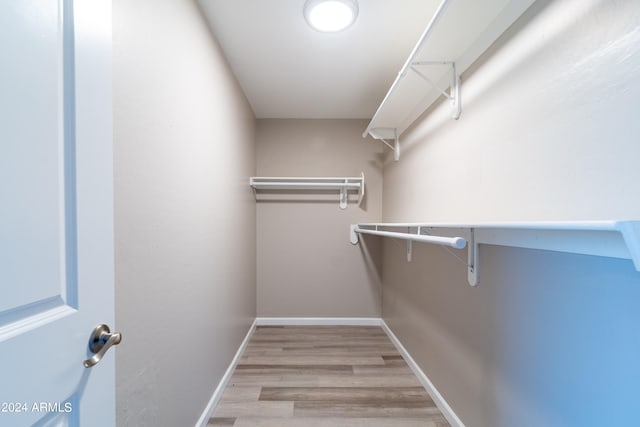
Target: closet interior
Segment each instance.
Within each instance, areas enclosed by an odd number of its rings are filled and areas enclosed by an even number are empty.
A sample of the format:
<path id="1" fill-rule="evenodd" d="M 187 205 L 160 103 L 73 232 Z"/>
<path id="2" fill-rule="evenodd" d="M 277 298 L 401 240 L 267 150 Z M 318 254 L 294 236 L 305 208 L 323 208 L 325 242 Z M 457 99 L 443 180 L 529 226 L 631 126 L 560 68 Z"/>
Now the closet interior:
<path id="1" fill-rule="evenodd" d="M 268 18 L 282 19 L 276 12 L 291 7 L 290 19 L 306 31 L 302 0 L 267 2 L 240 1 L 246 8 L 240 15 L 230 1 L 202 0 L 140 7 L 116 0 L 113 22 L 140 21 L 136 32 L 114 25 L 114 88 L 116 168 L 116 317 L 120 329 L 141 340 L 118 352 L 116 384 L 119 420 L 126 426 L 146 418 L 158 425 L 252 425 L 250 420 L 230 415 L 241 391 L 255 392 L 255 411 L 277 414 L 259 426 L 278 421 L 277 408 L 306 420 L 322 405 L 291 394 L 349 372 L 352 389 L 374 380 L 356 377 L 376 365 L 389 379 L 399 372 L 399 385 L 410 370 L 427 394 L 415 398 L 429 405 L 408 411 L 359 409 L 349 425 L 411 425 L 412 415 L 439 410 L 429 426 L 506 427 L 636 425 L 640 417 L 634 398 L 640 375 L 640 343 L 636 329 L 640 316 L 640 209 L 634 183 L 640 181 L 637 104 L 640 94 L 640 5 L 636 1 L 528 0 L 460 0 L 387 2 L 387 8 L 417 7 L 430 10 L 382 89 L 362 97 L 376 99 L 366 115 L 344 113 L 347 98 L 330 108 L 314 98 L 303 99 L 299 71 L 288 62 L 298 57 L 296 33 L 279 34 L 287 52 L 269 50 Z M 310 48 L 321 58 L 366 24 L 368 6 L 384 1 L 360 0 L 358 21 L 340 34 L 309 33 Z M 379 74 L 375 67 L 348 81 L 334 78 L 326 62 L 312 63 L 337 92 Z M 179 351 L 168 351 L 160 343 L 165 330 L 176 332 Z M 269 375 L 266 384 L 228 391 L 261 375 Z M 291 368 L 273 360 L 289 350 L 298 362 Z M 376 30 L 392 44 L 399 35 L 381 25 Z M 286 91 L 270 79 L 279 74 L 292 81 Z M 237 64 L 252 58 L 258 78 Z M 380 359 L 357 361 L 370 346 Z M 305 90 L 327 82 L 308 76 Z M 143 353 L 152 355 L 144 369 L 135 360 Z M 322 357 L 351 355 L 343 365 Z M 332 408 L 343 408 L 333 384 Z M 383 424 L 400 411 L 405 421 Z M 351 64 L 340 57 L 340 66 L 347 75 Z M 142 320 L 134 303 L 146 305 Z M 287 115 L 280 113 L 290 104 L 298 107 Z M 155 42 L 137 39 L 141 30 Z M 306 108 L 321 111 L 311 118 Z"/>

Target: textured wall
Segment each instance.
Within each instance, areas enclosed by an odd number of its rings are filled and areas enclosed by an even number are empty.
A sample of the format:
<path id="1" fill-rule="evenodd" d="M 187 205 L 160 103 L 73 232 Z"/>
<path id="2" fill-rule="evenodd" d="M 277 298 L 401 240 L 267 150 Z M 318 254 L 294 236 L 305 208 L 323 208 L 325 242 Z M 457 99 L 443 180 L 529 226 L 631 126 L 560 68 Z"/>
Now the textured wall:
<path id="1" fill-rule="evenodd" d="M 636 1 L 562 0 L 536 2 L 530 12 L 483 57 L 472 72 L 463 76 L 462 115 L 458 121 L 450 119 L 448 108 L 437 108 L 402 136 L 402 160 L 385 166 L 384 221 L 425 221 L 462 222 L 507 220 L 620 219 L 640 217 L 640 204 L 633 184 L 640 179 L 640 145 L 634 137 L 640 134 L 640 122 L 637 118 L 637 100 L 640 96 L 640 32 L 638 25 L 640 4 Z"/>
<path id="2" fill-rule="evenodd" d="M 386 163 L 384 171 L 384 221 L 451 222 L 612 219 L 639 219 L 640 205 L 636 183 L 640 181 L 638 100 L 640 96 L 640 4 L 636 1 L 566 0 L 537 2 L 462 79 L 463 114 L 459 121 L 450 120 L 446 106 L 437 106 L 404 135 L 401 161 Z M 640 275 L 630 261 L 483 245 L 480 249 L 481 282 L 477 289 L 467 286 L 465 265 L 441 249 L 422 245 L 414 246 L 413 262 L 408 264 L 402 247 L 385 240 L 383 271 L 383 317 L 468 427 L 510 427 L 623 426 L 640 424 L 640 414 L 632 401 L 640 375 L 640 341 L 634 330 L 640 319 L 632 304 L 640 295 Z"/>
<path id="3" fill-rule="evenodd" d="M 350 202 L 345 210 L 338 208 L 338 191 L 325 194 L 305 191 L 298 195 L 258 195 L 257 213 L 258 303 L 258 315 L 268 317 L 379 317 L 381 304 L 380 282 L 375 260 L 379 253 L 375 248 L 367 252 L 349 242 L 349 227 L 351 223 L 379 221 L 381 216 L 382 188 L 381 145 L 360 137 L 367 121 L 359 120 L 258 120 L 256 143 L 257 176 L 359 176 L 361 171 L 365 174 L 366 196 L 361 206 Z"/>
<path id="4" fill-rule="evenodd" d="M 116 324 L 124 339 L 117 352 L 117 426 L 193 426 L 198 419 L 255 317 L 255 200 L 247 183 L 254 170 L 254 117 L 195 3 L 190 1 L 119 0 L 114 2 L 114 96 L 116 263 Z"/>

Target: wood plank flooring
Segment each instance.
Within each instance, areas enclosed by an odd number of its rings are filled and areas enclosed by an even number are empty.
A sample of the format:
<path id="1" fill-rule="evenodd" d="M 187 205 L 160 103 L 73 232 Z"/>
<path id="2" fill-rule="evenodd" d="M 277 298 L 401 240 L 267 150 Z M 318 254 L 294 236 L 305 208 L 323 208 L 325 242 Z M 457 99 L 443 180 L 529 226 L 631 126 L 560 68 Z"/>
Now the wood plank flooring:
<path id="1" fill-rule="evenodd" d="M 448 423 L 380 327 L 342 326 L 259 326 L 252 337 L 212 417 L 207 426 L 264 427 L 449 427 Z"/>

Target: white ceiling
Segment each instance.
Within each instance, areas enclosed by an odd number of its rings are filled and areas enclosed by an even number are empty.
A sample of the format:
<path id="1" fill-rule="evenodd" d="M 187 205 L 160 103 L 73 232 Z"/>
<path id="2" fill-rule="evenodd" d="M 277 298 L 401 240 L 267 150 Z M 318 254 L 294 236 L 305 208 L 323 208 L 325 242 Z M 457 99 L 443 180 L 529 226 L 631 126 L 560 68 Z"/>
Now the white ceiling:
<path id="1" fill-rule="evenodd" d="M 438 6 L 440 0 L 359 0 L 359 15 L 356 23 L 345 31 L 330 34 L 316 31 L 308 26 L 303 15 L 304 0 L 199 0 L 212 29 L 258 118 L 371 118 Z"/>

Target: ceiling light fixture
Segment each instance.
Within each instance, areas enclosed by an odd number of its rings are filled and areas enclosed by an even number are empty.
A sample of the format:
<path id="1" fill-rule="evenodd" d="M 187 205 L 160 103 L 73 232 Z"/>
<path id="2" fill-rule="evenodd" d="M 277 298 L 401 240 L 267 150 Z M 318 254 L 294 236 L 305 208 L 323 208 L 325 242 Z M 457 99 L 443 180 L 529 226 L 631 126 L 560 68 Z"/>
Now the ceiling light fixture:
<path id="1" fill-rule="evenodd" d="M 346 29 L 354 23 L 358 14 L 358 5 L 356 0 L 306 0 L 304 7 L 304 16 L 310 26 L 315 29 L 322 32 L 337 32 Z"/>

